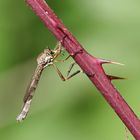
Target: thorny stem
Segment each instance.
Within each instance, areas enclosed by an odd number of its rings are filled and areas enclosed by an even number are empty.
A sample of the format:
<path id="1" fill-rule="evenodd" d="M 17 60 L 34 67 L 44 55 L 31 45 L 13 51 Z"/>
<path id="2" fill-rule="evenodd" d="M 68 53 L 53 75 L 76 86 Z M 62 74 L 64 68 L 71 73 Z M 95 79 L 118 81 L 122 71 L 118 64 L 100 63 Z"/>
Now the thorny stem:
<path id="1" fill-rule="evenodd" d="M 63 45 L 71 56 L 72 56 L 75 61 L 81 68 L 88 77 L 101 93 L 110 105 L 133 135 L 137 140 L 140 140 L 140 122 L 139 120 L 132 110 L 125 101 L 120 94 L 115 88 L 112 84 L 111 81 L 112 79 L 117 78 L 112 76 L 110 77 L 105 73 L 103 68 L 102 65 L 104 63 L 113 63 L 105 60 L 98 59 L 90 55 L 81 45 L 68 30 L 58 18 L 50 8 L 44 0 L 26 0 L 27 3 L 37 15 L 38 15 L 45 25 L 54 35 L 59 41 L 63 39 L 64 38 L 62 45 L 63 43 Z"/>

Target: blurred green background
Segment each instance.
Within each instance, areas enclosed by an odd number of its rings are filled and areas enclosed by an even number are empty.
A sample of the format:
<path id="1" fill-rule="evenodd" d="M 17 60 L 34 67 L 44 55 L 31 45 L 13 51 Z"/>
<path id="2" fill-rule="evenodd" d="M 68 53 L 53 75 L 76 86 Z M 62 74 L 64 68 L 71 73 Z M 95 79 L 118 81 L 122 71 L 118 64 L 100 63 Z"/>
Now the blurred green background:
<path id="1" fill-rule="evenodd" d="M 23 123 L 17 123 L 15 119 L 20 110 L 22 103 L 22 99 L 32 74 L 36 66 L 36 57 L 45 47 L 49 46 L 53 49 L 57 41 L 54 37 L 44 26 L 37 16 L 27 6 L 24 1 L 17 0 L 11 1 L 7 1 L 1 0 L 0 3 L 0 140 L 40 140 L 124 140 L 126 137 L 124 125 L 100 94 L 84 74 L 79 75 L 66 82 L 62 82 L 52 67 L 47 68 L 44 72 L 41 79 L 34 98 L 29 115 Z M 77 38 L 88 52 L 97 57 L 114 60 L 125 64 L 125 67 L 111 65 L 105 66 L 106 71 L 107 73 L 121 76 L 129 78 L 128 80 L 122 81 L 117 81 L 113 82 L 122 95 L 138 116 L 140 116 L 140 61 L 140 0 L 93 0 L 79 1 L 71 0 L 67 1 L 61 0 L 47 0 L 47 2 L 64 23 Z M 69 64 L 73 61 L 72 59 L 65 63 L 58 64 L 58 66 L 65 75 Z M 129 140 L 133 140 L 134 139 L 129 132 Z"/>

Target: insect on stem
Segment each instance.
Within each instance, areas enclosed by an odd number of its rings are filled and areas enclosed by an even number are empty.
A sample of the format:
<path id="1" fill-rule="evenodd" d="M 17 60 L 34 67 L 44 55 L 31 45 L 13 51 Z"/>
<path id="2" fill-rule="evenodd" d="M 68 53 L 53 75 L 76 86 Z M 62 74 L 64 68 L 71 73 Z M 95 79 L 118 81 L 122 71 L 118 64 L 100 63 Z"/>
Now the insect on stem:
<path id="1" fill-rule="evenodd" d="M 37 67 L 33 75 L 30 83 L 28 87 L 27 86 L 27 90 L 23 100 L 24 102 L 24 104 L 21 112 L 17 117 L 17 121 L 21 121 L 24 120 L 27 115 L 27 114 L 29 111 L 29 110 L 31 103 L 33 97 L 39 81 L 42 73 L 43 69 L 48 66 L 53 64 L 53 60 L 61 53 L 60 42 L 59 44 L 55 50 L 45 49 L 44 52 L 43 52 L 38 56 L 37 61 Z"/>
<path id="2" fill-rule="evenodd" d="M 68 74 L 66 78 L 63 75 L 54 63 L 57 62 L 63 62 L 67 60 L 67 59 L 71 57 L 69 55 L 66 59 L 58 61 L 59 60 L 55 60 L 59 55 L 60 57 L 61 51 L 62 53 L 62 48 L 61 43 L 63 41 L 60 41 L 59 43 L 58 41 L 56 48 L 54 50 L 48 49 L 46 49 L 38 56 L 37 61 L 37 66 L 35 71 L 33 75 L 30 83 L 28 87 L 27 86 L 27 90 L 23 100 L 24 103 L 20 114 L 18 115 L 16 119 L 20 122 L 21 121 L 25 119 L 29 111 L 29 109 L 31 105 L 32 99 L 35 93 L 35 91 L 37 87 L 39 81 L 43 70 L 48 66 L 53 65 L 56 71 L 62 80 L 65 81 L 69 79 L 77 74 L 81 72 L 80 70 L 70 75 L 69 75 L 71 70 L 74 65 L 70 67 L 69 71 L 68 69 Z"/>

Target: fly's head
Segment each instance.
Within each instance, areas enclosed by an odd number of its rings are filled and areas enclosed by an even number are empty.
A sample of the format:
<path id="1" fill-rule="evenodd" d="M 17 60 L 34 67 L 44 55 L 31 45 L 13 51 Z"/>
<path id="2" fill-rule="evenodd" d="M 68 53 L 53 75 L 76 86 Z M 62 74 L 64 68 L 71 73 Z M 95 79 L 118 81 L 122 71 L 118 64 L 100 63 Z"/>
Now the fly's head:
<path id="1" fill-rule="evenodd" d="M 53 62 L 53 51 L 49 49 L 45 49 L 44 52 L 43 52 L 40 54 L 39 55 L 37 58 L 37 64 L 40 65 L 44 66 L 45 67 L 52 64 Z"/>

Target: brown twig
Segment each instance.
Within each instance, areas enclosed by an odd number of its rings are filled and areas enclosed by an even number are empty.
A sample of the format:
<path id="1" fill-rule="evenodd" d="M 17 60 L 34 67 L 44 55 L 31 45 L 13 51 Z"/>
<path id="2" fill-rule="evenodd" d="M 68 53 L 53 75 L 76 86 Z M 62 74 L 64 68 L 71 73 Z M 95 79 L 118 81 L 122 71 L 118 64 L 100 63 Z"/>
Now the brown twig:
<path id="1" fill-rule="evenodd" d="M 30 7 L 31 5 L 32 10 L 37 14 L 44 23 L 46 27 L 50 30 L 59 41 L 63 39 L 64 38 L 62 45 L 63 43 L 63 45 L 76 62 L 81 68 L 84 72 L 89 78 L 92 82 L 102 94 L 106 100 L 111 106 L 126 126 L 137 140 L 140 140 L 140 122 L 139 120 L 132 110 L 125 101 L 120 94 L 115 88 L 112 84 L 111 81 L 112 79 L 116 79 L 117 77 L 110 76 L 106 75 L 102 66 L 102 64 L 107 63 L 112 63 L 114 62 L 98 59 L 92 56 L 82 48 L 82 47 L 79 43 L 58 18 L 50 8 L 44 0 L 26 0 L 26 1 Z"/>

